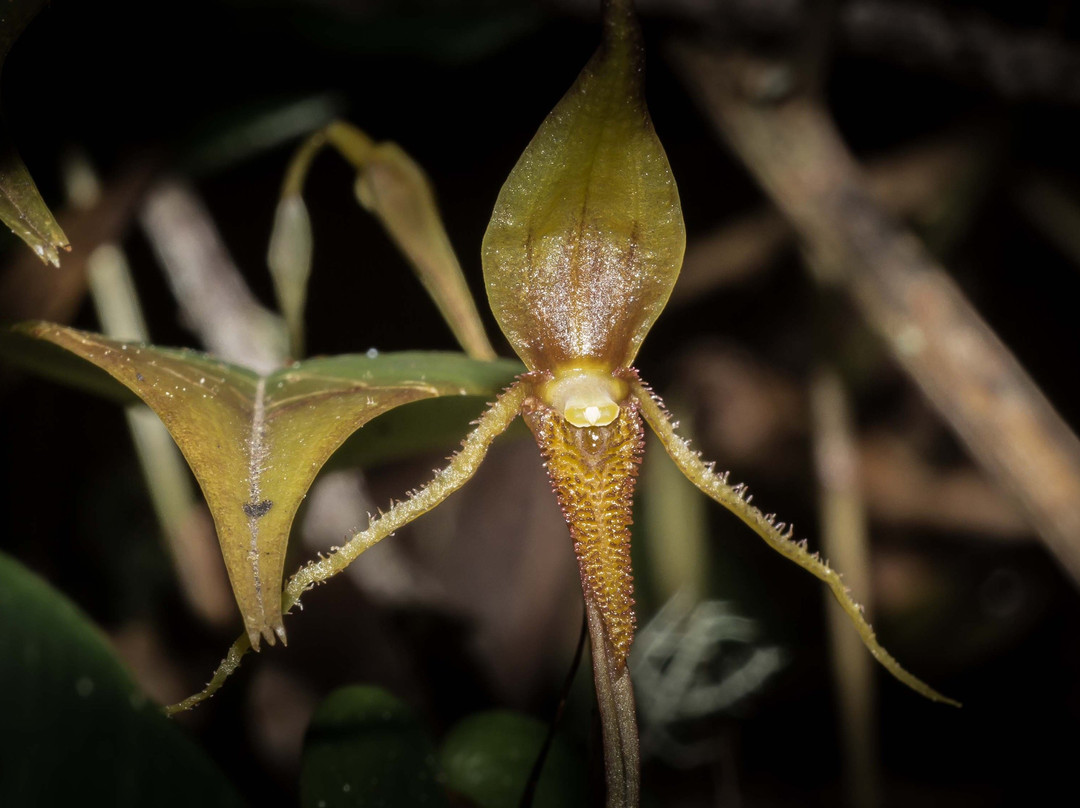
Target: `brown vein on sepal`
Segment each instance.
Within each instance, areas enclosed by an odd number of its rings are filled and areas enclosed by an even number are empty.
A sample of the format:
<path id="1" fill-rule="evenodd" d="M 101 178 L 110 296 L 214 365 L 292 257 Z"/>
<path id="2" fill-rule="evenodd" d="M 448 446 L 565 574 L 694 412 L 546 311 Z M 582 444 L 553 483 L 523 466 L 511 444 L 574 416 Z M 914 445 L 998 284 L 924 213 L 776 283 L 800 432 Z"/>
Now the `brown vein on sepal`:
<path id="1" fill-rule="evenodd" d="M 623 406 L 617 419 L 608 426 L 579 428 L 571 425 L 556 411 L 534 397 L 525 402 L 523 414 L 535 437 L 545 460 L 545 466 L 569 528 L 577 558 L 585 598 L 596 605 L 603 619 L 616 672 L 623 670 L 632 643 L 635 625 L 634 592 L 630 553 L 630 527 L 632 523 L 632 499 L 643 447 L 643 429 L 637 403 L 632 401 Z"/>

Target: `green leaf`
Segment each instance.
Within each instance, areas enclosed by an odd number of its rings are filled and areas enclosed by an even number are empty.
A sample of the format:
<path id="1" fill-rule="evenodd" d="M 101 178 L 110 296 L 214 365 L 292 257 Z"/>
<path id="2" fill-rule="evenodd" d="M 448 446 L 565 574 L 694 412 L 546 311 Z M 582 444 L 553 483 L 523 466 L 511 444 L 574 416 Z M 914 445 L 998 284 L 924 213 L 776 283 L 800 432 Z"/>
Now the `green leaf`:
<path id="1" fill-rule="evenodd" d="M 138 404 L 138 396 L 102 369 L 85 361 L 65 348 L 31 335 L 25 326 L 0 329 L 0 360 L 12 367 L 37 376 L 122 405 Z"/>
<path id="2" fill-rule="evenodd" d="M 709 534 L 705 501 L 663 450 L 653 435 L 648 435 L 642 468 L 640 503 L 643 514 L 641 535 L 644 545 L 646 563 L 644 567 L 650 582 L 655 603 L 664 604 L 677 596 L 693 606 L 705 598 L 709 579 Z M 640 585 L 637 604 L 642 605 Z M 673 412 L 686 411 L 675 405 Z"/>
<path id="3" fill-rule="evenodd" d="M 6 133 L 5 127 L 0 122 L 0 219 L 44 261 L 59 267 L 59 249 L 70 249 L 68 240 L 41 197 L 30 175 Z M 0 68 L 14 42 L 28 23 L 44 4 L 44 0 L 7 0 L 0 5 Z"/>
<path id="4" fill-rule="evenodd" d="M 0 726 L 0 806 L 150 806 L 237 806 L 243 804 L 226 779 L 192 742 L 140 693 L 97 629 L 68 600 L 12 559 L 0 553 Z"/>
<path id="5" fill-rule="evenodd" d="M 603 44 L 537 131 L 500 191 L 482 246 L 484 276 L 492 311 L 508 340 L 531 371 L 595 365 L 607 370 L 630 366 L 645 335 L 665 305 L 680 270 L 685 244 L 685 232 L 677 188 L 665 152 L 653 128 L 642 92 L 643 60 L 640 35 L 626 2 L 606 2 Z"/>
<path id="6" fill-rule="evenodd" d="M 427 452 L 445 451 L 449 453 L 459 448 L 463 436 L 471 430 L 472 424 L 489 399 L 484 397 L 462 396 L 423 400 L 405 405 L 383 415 L 352 435 L 332 457 L 327 467 L 370 467 Z M 507 368 L 505 381 L 525 370 L 519 364 L 500 361 L 494 365 Z M 523 437 L 528 434 L 523 422 L 516 421 L 506 434 Z"/>
<path id="7" fill-rule="evenodd" d="M 59 267 L 59 249 L 70 250 L 68 240 L 38 191 L 27 169 L 0 124 L 0 219 L 44 261 Z"/>
<path id="8" fill-rule="evenodd" d="M 439 753 L 440 766 L 444 783 L 452 792 L 465 796 L 479 808 L 518 808 L 523 792 L 547 733 L 547 726 L 535 718 L 508 711 L 491 711 L 467 717 L 453 728 L 444 740 Z M 534 795 L 533 808 L 569 808 L 588 805 L 588 780 L 582 757 L 575 755 L 565 742 L 557 736 L 545 761 Z"/>
<path id="9" fill-rule="evenodd" d="M 328 461 L 330 468 L 368 467 L 424 453 L 455 449 L 491 396 L 464 395 L 421 400 L 387 412 L 350 436 Z M 103 370 L 53 343 L 34 338 L 17 329 L 0 329 L 0 360 L 13 367 L 72 388 L 124 405 L 139 403 L 138 396 Z M 500 360 L 495 362 L 466 362 L 461 365 L 461 380 L 481 389 L 494 391 L 506 386 L 526 369 L 516 361 Z M 510 433 L 527 434 L 522 424 L 516 422 Z"/>
<path id="10" fill-rule="evenodd" d="M 300 781 L 301 805 L 305 808 L 338 808 L 388 806 L 443 806 L 447 803 L 437 784 L 433 745 L 409 708 L 384 690 L 370 686 L 351 686 L 335 690 L 317 709 L 305 738 Z"/>
<path id="11" fill-rule="evenodd" d="M 404 404 L 431 397 L 465 395 L 493 397 L 517 369 L 515 364 L 478 362 L 456 354 L 410 353 L 313 359 L 264 376 L 192 351 L 173 350 L 120 341 L 47 323 L 18 326 L 22 333 L 60 346 L 101 368 L 136 394 L 162 419 L 196 476 L 212 512 L 225 562 L 252 647 L 258 648 L 260 636 L 271 642 L 285 637 L 281 611 L 281 590 L 285 551 L 293 519 L 317 472 L 348 436 L 371 419 Z"/>

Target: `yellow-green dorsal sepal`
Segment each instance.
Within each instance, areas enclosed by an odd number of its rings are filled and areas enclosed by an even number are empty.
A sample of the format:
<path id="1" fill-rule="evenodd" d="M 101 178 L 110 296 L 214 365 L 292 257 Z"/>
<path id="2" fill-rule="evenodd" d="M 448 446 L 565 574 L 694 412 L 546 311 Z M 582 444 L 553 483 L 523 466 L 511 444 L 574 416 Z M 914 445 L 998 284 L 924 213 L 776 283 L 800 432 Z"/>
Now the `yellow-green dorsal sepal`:
<path id="1" fill-rule="evenodd" d="M 643 58 L 639 32 L 629 12 L 622 5 L 606 8 L 603 44 L 533 137 L 500 192 L 484 241 L 482 252 L 485 281 L 492 310 L 509 342 L 531 370 L 558 370 L 587 363 L 610 369 L 630 366 L 645 335 L 667 301 L 681 266 L 685 243 L 685 231 L 676 185 L 665 153 L 654 130 L 643 96 Z"/>

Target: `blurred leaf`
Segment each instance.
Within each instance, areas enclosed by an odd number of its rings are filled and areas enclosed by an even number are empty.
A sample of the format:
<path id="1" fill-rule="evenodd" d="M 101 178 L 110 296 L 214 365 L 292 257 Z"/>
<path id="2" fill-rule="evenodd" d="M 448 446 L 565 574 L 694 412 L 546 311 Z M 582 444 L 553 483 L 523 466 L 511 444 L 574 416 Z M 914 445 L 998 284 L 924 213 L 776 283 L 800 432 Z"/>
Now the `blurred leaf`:
<path id="1" fill-rule="evenodd" d="M 68 240 L 41 197 L 30 175 L 13 145 L 6 135 L 4 126 L 0 122 L 0 219 L 44 261 L 59 267 L 59 249 L 69 249 Z M 33 17 L 44 4 L 44 0 L 5 0 L 0 6 L 0 68 L 15 40 Z"/>
<path id="2" fill-rule="evenodd" d="M 300 779 L 301 805 L 305 808 L 348 808 L 352 806 L 438 806 L 447 804 L 436 780 L 434 748 L 420 724 L 409 708 L 384 690 L 369 686 L 351 686 L 335 690 L 317 709 L 305 738 Z"/>
<path id="3" fill-rule="evenodd" d="M 530 370 L 594 364 L 610 369 L 631 366 L 643 338 L 666 303 L 679 272 L 685 245 L 685 232 L 677 188 L 663 148 L 655 132 L 642 94 L 643 56 L 637 24 L 629 17 L 629 3 L 605 3 L 604 43 L 539 128 L 502 187 L 482 245 L 484 275 L 491 308 L 504 334 Z"/>
<path id="4" fill-rule="evenodd" d="M 281 199 L 275 211 L 267 257 L 267 261 L 280 311 L 285 320 L 289 334 L 291 350 L 294 356 L 302 356 L 304 352 L 304 313 L 312 264 L 313 242 L 311 222 L 305 203 L 299 194 L 290 194 Z"/>
<path id="5" fill-rule="evenodd" d="M 403 3 L 313 3 L 308 0 L 289 0 L 269 5 L 263 0 L 229 0 L 232 4 L 271 19 L 269 12 L 280 10 L 279 24 L 287 26 L 290 34 L 308 39 L 322 52 L 336 51 L 348 55 L 398 55 L 448 63 L 474 62 L 510 45 L 543 24 L 545 17 L 534 3 L 523 0 L 456 0 L 452 3 L 437 0 Z"/>
<path id="6" fill-rule="evenodd" d="M 547 726 L 535 718 L 508 711 L 492 711 L 469 716 L 454 727 L 443 741 L 439 755 L 440 767 L 444 783 L 452 792 L 465 796 L 479 808 L 518 808 L 524 789 L 547 734 Z M 533 808 L 568 808 L 588 805 L 588 783 L 587 770 L 581 757 L 575 756 L 567 744 L 557 736 L 547 756 L 534 796 Z"/>
<path id="7" fill-rule="evenodd" d="M 185 175 L 197 177 L 211 175 L 303 136 L 328 124 L 343 113 L 344 102 L 334 94 L 293 95 L 260 100 L 249 104 L 239 103 L 223 113 L 199 125 L 178 145 L 180 170 Z"/>
<path id="8" fill-rule="evenodd" d="M 70 602 L 31 572 L 0 553 L 0 696 L 0 806 L 183 806 L 237 806 L 243 804 L 229 783 L 195 745 L 139 692 L 96 628 Z"/>
<path id="9" fill-rule="evenodd" d="M 0 122 L 0 219 L 44 261 L 59 267 L 59 249 L 70 249 L 68 240 L 40 195 L 29 173 L 14 147 L 7 138 Z"/>
<path id="10" fill-rule="evenodd" d="M 319 469 L 348 436 L 372 418 L 408 402 L 445 395 L 495 396 L 514 363 L 485 363 L 453 354 L 411 353 L 314 359 L 264 376 L 196 352 L 173 350 L 123 342 L 47 323 L 18 326 L 22 332 L 66 349 L 104 370 L 135 393 L 162 419 L 194 472 L 213 515 L 225 562 L 252 646 L 258 648 L 260 635 L 273 644 L 276 635 L 284 639 L 281 611 L 281 588 L 285 551 L 294 515 Z"/>
<path id="11" fill-rule="evenodd" d="M 704 598 L 708 586 L 710 557 L 706 502 L 663 450 L 655 437 L 650 434 L 647 439 L 640 497 L 643 515 L 642 535 L 647 562 L 644 566 L 657 603 L 664 604 L 679 594 L 692 606 Z M 676 400 L 672 412 L 686 411 L 674 397 L 668 397 L 669 402 Z"/>

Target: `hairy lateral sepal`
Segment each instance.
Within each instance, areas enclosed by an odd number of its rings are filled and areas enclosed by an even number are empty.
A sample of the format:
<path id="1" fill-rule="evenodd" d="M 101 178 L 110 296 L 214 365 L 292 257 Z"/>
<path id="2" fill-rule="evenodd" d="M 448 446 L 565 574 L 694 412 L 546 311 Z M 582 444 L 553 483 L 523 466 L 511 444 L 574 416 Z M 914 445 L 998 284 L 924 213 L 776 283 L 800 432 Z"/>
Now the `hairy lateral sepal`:
<path id="1" fill-rule="evenodd" d="M 299 608 L 301 596 L 316 585 L 323 583 L 344 570 L 367 549 L 438 505 L 472 478 L 485 456 L 493 440 L 505 430 L 519 413 L 526 394 L 525 384 L 518 382 L 509 387 L 480 418 L 448 465 L 435 473 L 433 480 L 371 521 L 367 529 L 357 533 L 346 543 L 329 554 L 307 564 L 289 578 L 281 594 L 283 613 L 288 614 L 294 606 Z M 241 659 L 252 646 L 245 634 L 235 641 L 205 689 L 177 704 L 165 708 L 168 715 L 191 709 L 212 696 L 239 666 Z"/>
<path id="2" fill-rule="evenodd" d="M 692 450 L 686 440 L 677 435 L 659 399 L 639 381 L 631 383 L 631 394 L 639 403 L 643 417 L 656 434 L 683 474 L 703 492 L 733 513 L 753 530 L 773 549 L 827 584 L 873 657 L 898 680 L 928 699 L 960 707 L 960 703 L 943 695 L 904 669 L 893 656 L 880 645 L 872 628 L 863 615 L 861 606 L 851 597 L 838 572 L 834 570 L 817 554 L 809 552 L 805 541 L 795 541 L 791 527 L 785 533 L 781 524 L 776 523 L 774 516 L 765 514 L 751 504 L 751 498 L 745 485 L 731 485 L 726 474 L 718 474 Z"/>

